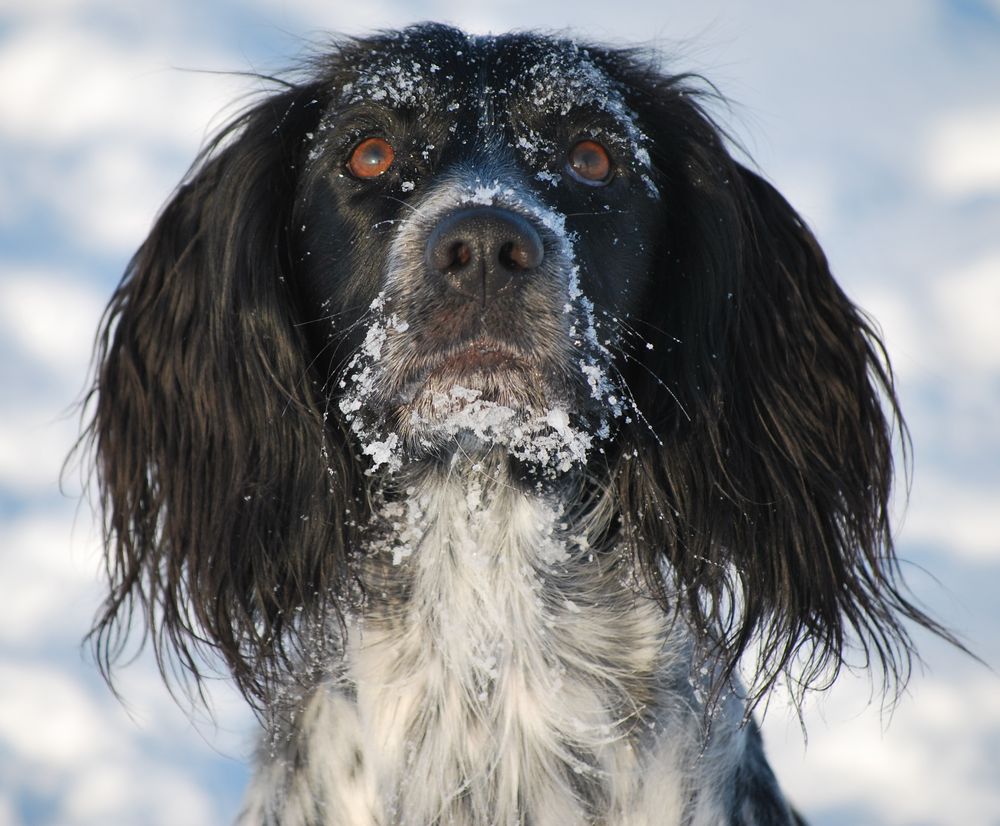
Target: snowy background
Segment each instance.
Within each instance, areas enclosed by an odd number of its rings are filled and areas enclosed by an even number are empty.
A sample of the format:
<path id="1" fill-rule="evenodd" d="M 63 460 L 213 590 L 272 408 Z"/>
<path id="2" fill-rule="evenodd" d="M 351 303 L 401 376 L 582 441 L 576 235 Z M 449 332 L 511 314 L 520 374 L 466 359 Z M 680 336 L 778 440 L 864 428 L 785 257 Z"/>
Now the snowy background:
<path id="1" fill-rule="evenodd" d="M 99 597 L 97 550 L 90 511 L 78 505 L 79 477 L 71 473 L 63 495 L 56 478 L 79 425 L 71 407 L 84 387 L 91 339 L 101 309 L 164 199 L 237 94 L 254 89 L 252 81 L 190 70 L 281 70 L 327 29 L 353 33 L 427 19 L 450 21 L 477 32 L 569 26 L 595 40 L 650 43 L 675 56 L 676 68 L 701 70 L 737 103 L 725 119 L 769 176 L 812 223 L 850 295 L 880 318 L 894 362 L 915 443 L 914 483 L 899 542 L 915 593 L 994 667 L 1000 665 L 1000 165 L 1000 0 L 854 0 L 832 3 L 636 0 L 626 5 L 583 0 L 548 9 L 534 0 L 486 1 L 473 13 L 456 0 L 374 0 L 365 4 L 309 0 L 139 0 L 4 0 L 0 12 L 0 824 L 204 825 L 229 823 L 238 808 L 254 731 L 252 719 L 223 683 L 215 693 L 215 719 L 191 719 L 170 700 L 146 656 L 121 673 L 127 708 L 115 701 L 79 649 Z M 1000 677 L 922 633 L 916 634 L 927 664 L 890 719 L 869 703 L 868 682 L 849 677 L 807 707 L 808 746 L 784 704 L 772 703 L 764 728 L 779 778 L 813 824 L 1000 824 Z"/>

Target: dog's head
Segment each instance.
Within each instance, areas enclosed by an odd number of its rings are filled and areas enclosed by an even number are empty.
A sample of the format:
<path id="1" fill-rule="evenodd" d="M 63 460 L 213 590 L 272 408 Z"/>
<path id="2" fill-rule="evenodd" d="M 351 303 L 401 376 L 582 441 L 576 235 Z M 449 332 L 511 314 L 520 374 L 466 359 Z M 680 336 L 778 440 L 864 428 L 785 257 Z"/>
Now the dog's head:
<path id="1" fill-rule="evenodd" d="M 307 333 L 313 351 L 320 354 L 325 395 L 337 397 L 337 408 L 357 433 L 374 468 L 396 469 L 412 458 L 477 448 L 500 449 L 554 475 L 586 461 L 588 449 L 622 418 L 636 415 L 625 401 L 613 350 L 622 353 L 622 334 L 649 291 L 657 255 L 662 254 L 662 203 L 649 150 L 651 143 L 626 100 L 626 89 L 610 70 L 609 56 L 571 43 L 528 36 L 471 38 L 451 29 L 425 28 L 353 46 L 336 56 L 337 81 L 327 86 L 315 127 L 305 136 L 291 242 L 300 261 L 295 280 L 302 309 L 314 321 Z"/>
<path id="2" fill-rule="evenodd" d="M 348 588 L 372 487 L 414 461 L 439 461 L 460 450 L 499 453 L 527 477 L 573 478 L 584 499 L 605 514 L 602 549 L 629 552 L 661 598 L 717 644 L 731 666 L 754 640 L 761 643 L 757 692 L 798 658 L 805 685 L 842 662 L 851 636 L 892 675 L 906 672 L 909 642 L 898 615 L 937 628 L 899 592 L 887 518 L 895 399 L 881 343 L 834 281 L 812 233 L 776 190 L 730 155 L 690 78 L 663 75 L 634 54 L 528 34 L 475 38 L 446 27 L 422 26 L 342 45 L 311 63 L 307 75 L 252 107 L 209 146 L 159 218 L 112 300 L 100 342 L 91 429 L 104 508 L 112 592 L 95 634 L 104 665 L 118 653 L 134 609 L 141 609 L 162 657 L 172 651 L 196 674 L 199 645 L 221 653 L 246 692 L 260 696 L 299 634 L 298 620 L 337 606 Z"/>

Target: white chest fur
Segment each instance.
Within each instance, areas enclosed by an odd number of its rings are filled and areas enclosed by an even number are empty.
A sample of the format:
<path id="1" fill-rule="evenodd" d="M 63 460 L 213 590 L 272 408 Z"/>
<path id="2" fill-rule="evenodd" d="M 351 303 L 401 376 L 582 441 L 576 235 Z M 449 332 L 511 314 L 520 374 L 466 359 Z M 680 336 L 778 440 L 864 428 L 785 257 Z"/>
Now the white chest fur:
<path id="1" fill-rule="evenodd" d="M 538 826 L 608 823 L 646 825 L 680 822 L 693 776 L 679 767 L 697 764 L 703 742 L 688 684 L 690 656 L 683 633 L 673 634 L 662 611 L 634 587 L 628 567 L 590 551 L 585 537 L 571 533 L 551 499 L 528 495 L 474 474 L 421 486 L 385 511 L 389 539 L 373 548 L 365 618 L 354 626 L 345 652 L 347 671 L 336 683 L 316 689 L 286 737 L 290 745 L 264 761 L 247 809 L 247 823 L 496 826 L 527 823 Z M 642 782 L 652 772 L 656 784 Z"/>
<path id="2" fill-rule="evenodd" d="M 656 666 L 665 642 L 662 618 L 634 596 L 623 606 L 623 593 L 607 593 L 615 577 L 587 548 L 583 538 L 569 539 L 560 532 L 559 515 L 548 501 L 493 484 L 484 489 L 473 476 L 466 484 L 434 485 L 407 502 L 403 535 L 417 544 L 405 549 L 412 585 L 402 616 L 365 625 L 354 657 L 359 707 L 373 738 L 376 777 L 397 808 L 389 816 L 402 822 L 431 823 L 437 816 L 463 823 L 515 823 L 526 808 L 537 825 L 586 822 L 588 809 L 616 807 L 615 797 L 629 792 L 611 779 L 635 774 L 635 751 L 627 735 L 643 725 L 644 706 L 624 686 L 646 682 L 645 691 L 654 692 Z"/>

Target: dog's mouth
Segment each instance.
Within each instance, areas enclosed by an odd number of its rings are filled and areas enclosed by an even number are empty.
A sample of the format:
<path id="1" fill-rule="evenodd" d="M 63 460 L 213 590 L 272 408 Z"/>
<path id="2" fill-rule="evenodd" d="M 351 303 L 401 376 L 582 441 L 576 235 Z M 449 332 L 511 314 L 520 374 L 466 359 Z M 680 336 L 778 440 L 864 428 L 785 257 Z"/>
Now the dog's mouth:
<path id="1" fill-rule="evenodd" d="M 592 434 L 580 429 L 575 421 L 576 406 L 549 368 L 507 346 L 482 337 L 437 356 L 408 382 L 404 391 L 397 395 L 394 431 L 416 455 L 423 450 L 459 444 L 467 455 L 500 449 L 553 475 L 565 472 L 573 465 L 584 462 L 592 441 Z"/>
<path id="2" fill-rule="evenodd" d="M 507 346 L 485 338 L 478 338 L 431 359 L 426 366 L 405 383 L 397 398 L 409 418 L 425 418 L 432 421 L 462 408 L 465 402 L 474 400 L 526 412 L 544 409 L 550 394 L 546 389 L 549 383 L 538 364 Z"/>
<path id="3" fill-rule="evenodd" d="M 484 339 L 479 339 L 452 354 L 445 356 L 435 368 L 430 371 L 427 377 L 428 381 L 440 375 L 461 377 L 482 374 L 486 375 L 500 371 L 514 369 L 522 369 L 526 366 L 522 359 L 509 350 Z"/>
<path id="4" fill-rule="evenodd" d="M 483 332 L 473 337 L 427 348 L 429 336 L 413 333 L 408 322 L 390 314 L 384 324 L 372 326 L 341 387 L 350 387 L 340 402 L 341 411 L 362 443 L 362 451 L 373 458 L 372 472 L 384 465 L 393 472 L 408 460 L 459 449 L 466 457 L 502 452 L 553 478 L 585 462 L 594 438 L 604 438 L 605 425 L 593 417 L 579 383 L 590 371 L 601 372 L 579 360 L 580 370 L 575 372 L 570 349 L 541 350 L 541 355 Z"/>

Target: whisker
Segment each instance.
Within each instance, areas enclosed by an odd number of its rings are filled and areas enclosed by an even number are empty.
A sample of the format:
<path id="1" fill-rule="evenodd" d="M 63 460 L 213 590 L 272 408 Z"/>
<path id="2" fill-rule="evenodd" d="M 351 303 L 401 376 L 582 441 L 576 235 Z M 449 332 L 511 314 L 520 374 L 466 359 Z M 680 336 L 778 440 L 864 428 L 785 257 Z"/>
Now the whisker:
<path id="1" fill-rule="evenodd" d="M 690 422 L 692 418 L 675 392 L 643 361 L 625 350 L 621 343 L 606 341 L 604 346 L 611 347 L 625 359 L 639 366 L 663 389 L 667 392 L 678 406 L 685 418 Z M 606 318 L 619 326 L 627 335 L 622 340 L 626 345 L 638 352 L 642 352 L 634 341 L 629 341 L 628 336 L 632 336 L 643 344 L 643 349 L 650 349 L 650 343 L 633 327 L 626 321 L 616 316 L 603 308 L 597 308 Z M 681 343 L 678 339 L 655 327 L 662 334 L 676 342 Z M 616 371 L 621 375 L 621 371 L 615 366 Z"/>
<path id="2" fill-rule="evenodd" d="M 339 345 L 340 340 L 330 340 L 323 345 L 313 357 L 305 364 L 298 382 L 303 384 L 308 380 L 309 372 L 312 368 L 321 358 L 331 345 Z M 289 397 L 282 411 L 282 417 L 287 413 L 293 400 Z M 329 381 L 329 377 L 322 386 L 322 391 L 325 393 L 328 387 Z"/>
<path id="3" fill-rule="evenodd" d="M 615 351 L 624 358 L 639 366 L 664 390 L 669 394 L 687 420 L 692 422 L 692 418 L 675 392 L 646 364 L 631 354 L 627 352 L 620 346 L 616 345 L 612 345 Z M 612 361 L 612 365 L 621 378 L 623 383 L 628 390 L 634 402 L 634 398 L 619 368 Z M 636 408 L 636 412 L 642 414 Z"/>
<path id="4" fill-rule="evenodd" d="M 651 424 L 641 410 L 633 393 L 620 369 L 612 361 L 610 365 L 619 378 L 621 390 L 628 396 L 633 412 L 640 418 L 659 445 L 663 445 L 662 441 Z"/>
<path id="5" fill-rule="evenodd" d="M 643 343 L 647 343 L 638 331 L 626 320 L 603 308 L 597 308 L 602 315 L 620 328 L 629 336 L 640 339 Z"/>
<path id="6" fill-rule="evenodd" d="M 390 195 L 382 195 L 387 200 L 393 201 L 406 207 L 419 216 L 420 210 L 416 207 L 404 200 Z"/>
<path id="7" fill-rule="evenodd" d="M 363 305 L 355 305 L 324 315 L 311 320 L 296 322 L 292 325 L 298 328 L 328 321 L 334 321 L 345 315 L 352 314 L 360 310 Z"/>
<path id="8" fill-rule="evenodd" d="M 627 214 L 627 210 L 610 210 L 601 212 L 594 211 L 570 213 L 565 213 L 563 217 L 598 217 L 610 215 L 620 215 Z"/>
<path id="9" fill-rule="evenodd" d="M 650 322 L 641 318 L 635 317 L 634 320 L 644 325 L 657 332 L 676 343 L 682 344 L 683 341 Z M 601 311 L 617 322 L 628 325 L 628 323 L 611 315 L 605 310 L 602 309 Z M 641 335 L 635 328 L 631 328 L 637 335 Z"/>

